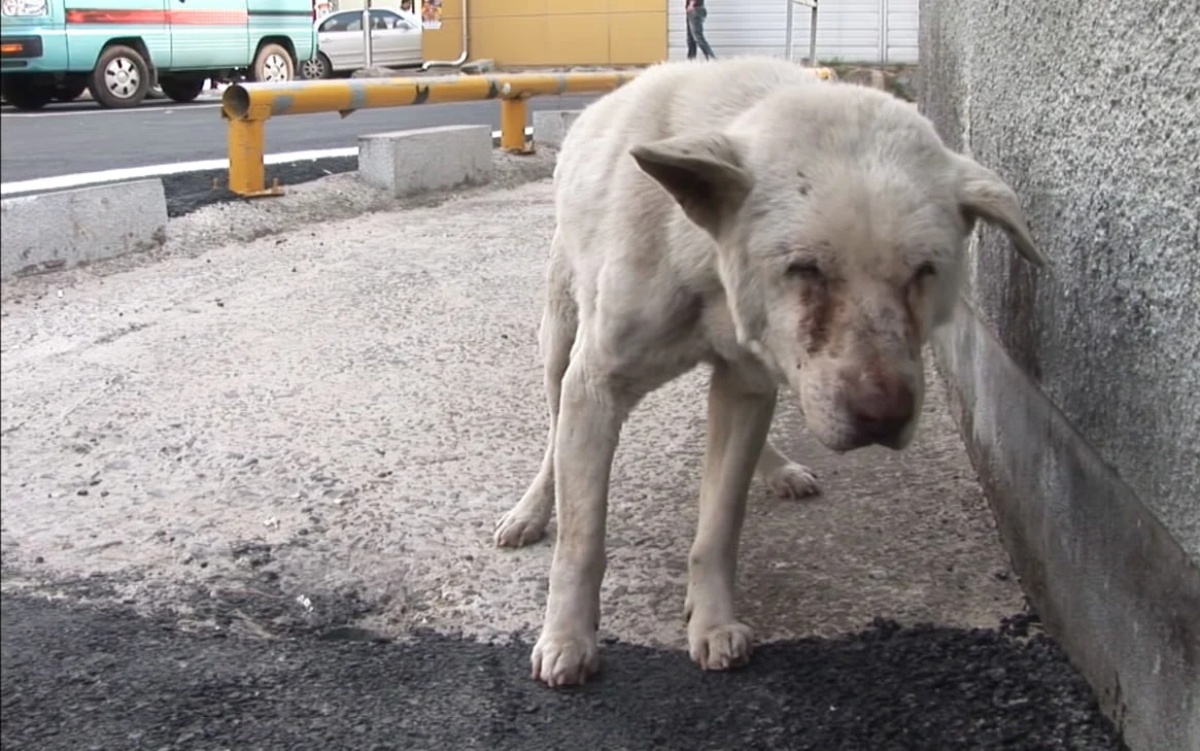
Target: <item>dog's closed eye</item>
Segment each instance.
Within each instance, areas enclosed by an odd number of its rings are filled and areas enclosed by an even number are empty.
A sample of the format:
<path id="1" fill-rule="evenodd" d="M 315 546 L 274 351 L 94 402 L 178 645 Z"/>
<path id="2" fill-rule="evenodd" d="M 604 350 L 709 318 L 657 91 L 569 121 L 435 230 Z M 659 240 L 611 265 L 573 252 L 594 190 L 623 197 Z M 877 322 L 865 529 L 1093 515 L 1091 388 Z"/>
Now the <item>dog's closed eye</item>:
<path id="1" fill-rule="evenodd" d="M 915 283 L 919 283 L 924 280 L 931 277 L 936 276 L 937 272 L 936 266 L 931 262 L 924 262 L 917 267 L 911 280 Z"/>
<path id="2" fill-rule="evenodd" d="M 807 260 L 792 261 L 788 266 L 786 272 L 789 277 L 801 279 L 805 281 L 815 282 L 823 280 L 823 275 L 818 265 L 815 261 Z"/>

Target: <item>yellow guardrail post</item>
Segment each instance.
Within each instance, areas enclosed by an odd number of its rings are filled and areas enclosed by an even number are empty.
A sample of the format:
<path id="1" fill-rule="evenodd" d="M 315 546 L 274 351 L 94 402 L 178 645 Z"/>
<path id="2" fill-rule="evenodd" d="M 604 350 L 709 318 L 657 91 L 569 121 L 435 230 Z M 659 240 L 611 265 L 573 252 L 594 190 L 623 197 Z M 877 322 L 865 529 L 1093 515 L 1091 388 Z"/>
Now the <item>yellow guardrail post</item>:
<path id="1" fill-rule="evenodd" d="M 636 71 L 458 75 L 413 78 L 347 79 L 238 84 L 229 87 L 222 97 L 222 116 L 229 120 L 229 190 L 243 196 L 279 195 L 281 190 L 265 186 L 264 148 L 265 124 L 271 118 L 288 115 L 337 112 L 345 116 L 357 110 L 467 101 L 500 100 L 502 108 L 502 147 L 513 151 L 526 151 L 524 132 L 528 114 L 528 97 L 536 96 L 607 92 L 627 83 L 637 75 Z"/>
<path id="2" fill-rule="evenodd" d="M 527 148 L 525 134 L 526 124 L 528 120 L 528 100 L 524 97 L 516 97 L 502 100 L 501 105 L 501 148 L 510 152 L 524 153 L 532 150 Z"/>
<path id="3" fill-rule="evenodd" d="M 525 139 L 529 97 L 538 96 L 609 92 L 625 84 L 637 75 L 638 71 L 608 71 L 604 72 L 456 75 L 413 78 L 349 79 L 268 83 L 235 84 L 226 90 L 222 99 L 222 116 L 229 120 L 229 190 L 245 197 L 279 195 L 283 192 L 277 185 L 269 189 L 265 184 L 264 145 L 266 121 L 276 116 L 336 112 L 346 116 L 359 109 L 384 108 L 453 102 L 501 100 L 501 148 L 516 152 L 529 152 Z M 817 75 L 824 79 L 837 78 L 830 68 L 816 68 Z"/>
<path id="4" fill-rule="evenodd" d="M 265 185 L 265 167 L 264 162 L 265 140 L 265 122 L 269 114 L 269 109 L 258 107 L 245 118 L 230 119 L 228 142 L 229 155 L 229 190 L 242 196 L 251 197 L 279 195 L 283 192 L 278 187 L 268 190 Z"/>

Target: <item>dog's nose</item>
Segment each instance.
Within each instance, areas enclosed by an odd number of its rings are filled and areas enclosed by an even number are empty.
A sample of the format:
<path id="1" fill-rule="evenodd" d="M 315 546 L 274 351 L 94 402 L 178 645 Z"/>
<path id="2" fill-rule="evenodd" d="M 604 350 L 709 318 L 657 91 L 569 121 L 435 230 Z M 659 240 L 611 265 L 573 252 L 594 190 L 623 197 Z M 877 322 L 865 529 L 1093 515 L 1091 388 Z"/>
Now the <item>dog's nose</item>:
<path id="1" fill-rule="evenodd" d="M 887 379 L 861 385 L 851 394 L 848 406 L 855 430 L 864 441 L 889 446 L 897 445 L 901 436 L 913 417 L 915 406 L 915 399 L 912 389 L 900 379 Z"/>

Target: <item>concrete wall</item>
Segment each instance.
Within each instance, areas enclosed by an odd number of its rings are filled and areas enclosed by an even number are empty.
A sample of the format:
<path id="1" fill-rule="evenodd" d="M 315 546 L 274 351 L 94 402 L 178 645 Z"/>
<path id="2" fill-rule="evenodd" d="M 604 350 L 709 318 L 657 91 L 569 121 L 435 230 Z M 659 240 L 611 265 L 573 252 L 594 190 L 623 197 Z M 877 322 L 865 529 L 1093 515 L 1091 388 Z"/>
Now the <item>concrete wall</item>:
<path id="1" fill-rule="evenodd" d="M 956 392 L 966 440 L 989 492 L 1008 548 L 1034 602 L 1124 729 L 1132 749 L 1200 749 L 1200 75 L 1200 4 L 1190 0 L 1113 3 L 1100 0 L 922 0 L 921 7 L 921 105 L 949 144 L 997 170 L 1021 195 L 1036 235 L 1056 267 L 1039 273 L 1018 262 L 1000 233 L 984 229 L 971 247 L 972 281 L 959 319 L 937 341 L 941 363 Z"/>

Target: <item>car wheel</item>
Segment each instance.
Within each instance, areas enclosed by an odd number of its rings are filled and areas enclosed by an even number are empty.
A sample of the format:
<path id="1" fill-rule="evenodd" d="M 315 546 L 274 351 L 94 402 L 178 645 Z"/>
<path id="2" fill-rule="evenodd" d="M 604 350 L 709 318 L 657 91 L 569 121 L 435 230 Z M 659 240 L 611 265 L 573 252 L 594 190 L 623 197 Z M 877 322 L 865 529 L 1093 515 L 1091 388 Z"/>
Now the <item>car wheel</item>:
<path id="1" fill-rule="evenodd" d="M 194 101 L 203 91 L 206 82 L 205 79 L 186 78 L 182 79 L 164 79 L 159 82 L 164 94 L 173 101 L 180 103 L 186 103 Z"/>
<path id="2" fill-rule="evenodd" d="M 307 80 L 316 80 L 329 78 L 332 74 L 332 67 L 328 58 L 322 53 L 318 53 L 313 59 L 305 61 L 301 64 L 301 77 Z"/>
<path id="3" fill-rule="evenodd" d="M 2 91 L 4 100 L 16 109 L 26 111 L 34 111 L 42 109 L 54 99 L 55 91 L 54 86 L 37 85 L 17 78 L 4 81 Z"/>
<path id="4" fill-rule="evenodd" d="M 261 82 L 269 82 L 273 83 L 291 81 L 294 77 L 294 65 L 290 53 L 282 46 L 273 43 L 263 45 L 256 56 L 253 65 L 253 80 Z"/>
<path id="5" fill-rule="evenodd" d="M 94 99 L 105 108 L 128 108 L 135 107 L 143 101 L 151 88 L 149 68 L 145 60 L 137 50 L 123 45 L 114 45 L 103 51 L 91 75 L 88 87 Z"/>

